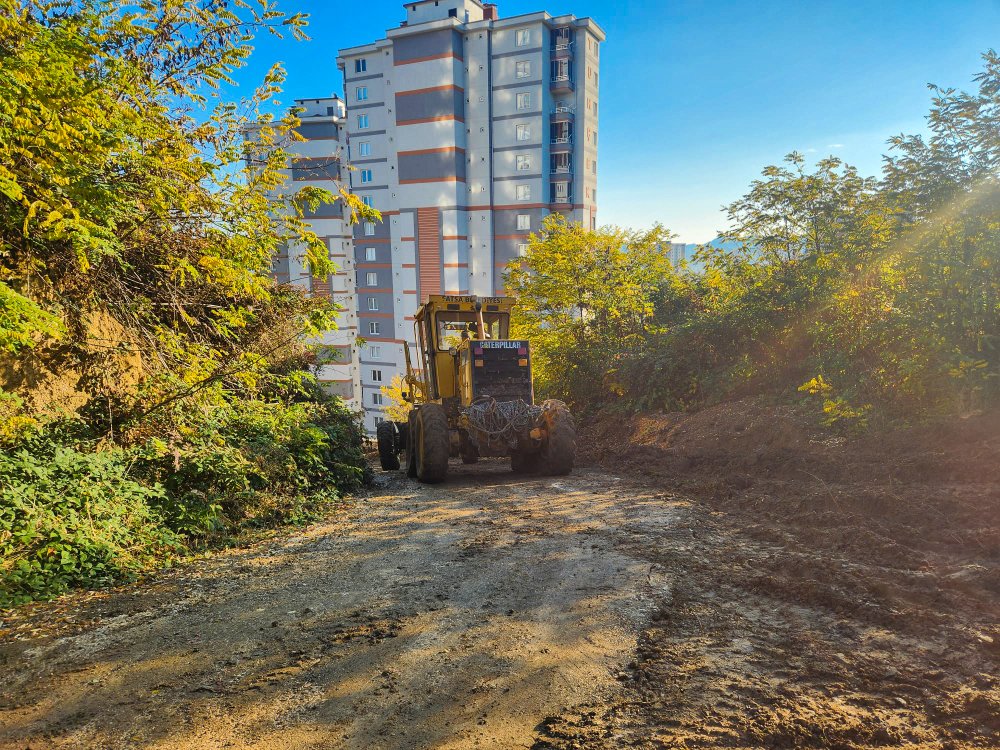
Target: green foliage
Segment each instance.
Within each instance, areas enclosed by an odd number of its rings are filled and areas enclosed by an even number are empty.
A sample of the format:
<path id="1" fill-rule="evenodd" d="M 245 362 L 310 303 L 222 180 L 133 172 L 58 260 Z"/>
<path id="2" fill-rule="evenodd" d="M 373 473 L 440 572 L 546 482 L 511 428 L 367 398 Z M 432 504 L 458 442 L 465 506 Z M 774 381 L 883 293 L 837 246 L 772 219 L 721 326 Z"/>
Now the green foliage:
<path id="1" fill-rule="evenodd" d="M 560 215 L 549 215 L 540 234 L 532 237 L 526 256 L 511 264 L 506 275 L 506 290 L 518 299 L 513 326 L 515 336 L 532 340 L 535 381 L 541 392 L 575 405 L 599 397 L 603 390 L 613 386 L 615 367 L 645 338 L 654 315 L 654 299 L 664 278 L 671 273 L 669 261 L 660 248 L 670 238 L 659 225 L 648 232 L 629 232 L 618 229 L 592 231 L 568 223 Z"/>
<path id="2" fill-rule="evenodd" d="M 324 397 L 313 378 L 295 374 L 268 378 L 267 389 L 257 389 L 258 398 L 232 398 L 221 385 L 201 393 L 198 398 L 176 402 L 172 410 L 159 414 L 138 431 L 150 435 L 143 444 L 139 466 L 149 480 L 163 485 L 167 493 L 160 507 L 170 527 L 190 540 L 227 534 L 246 526 L 263 526 L 302 517 L 312 497 L 319 501 L 358 488 L 364 479 L 361 426 L 339 401 Z"/>
<path id="3" fill-rule="evenodd" d="M 121 450 L 83 452 L 37 440 L 13 454 L 0 454 L 0 607 L 60 594 L 73 585 L 100 585 L 132 577 L 155 561 L 161 561 L 176 551 L 177 538 L 162 526 L 160 516 L 153 508 L 165 497 L 163 487 L 145 485 L 134 478 L 128 454 Z"/>
<path id="4" fill-rule="evenodd" d="M 265 112 L 280 90 L 284 72 L 276 66 L 245 102 L 221 101 L 218 88 L 247 60 L 255 33 L 304 35 L 305 15 L 284 15 L 268 0 L 228 0 L 206 4 L 175 0 L 112 4 L 98 0 L 0 0 L 0 361 L 0 445 L 5 451 L 0 469 L 0 586 L 6 603 L 121 579 L 174 554 L 176 540 L 193 545 L 237 535 L 242 527 L 302 519 L 364 478 L 360 428 L 341 402 L 325 398 L 306 369 L 301 338 L 333 328 L 337 307 L 274 281 L 269 270 L 279 248 L 301 254 L 316 277 L 334 272 L 326 243 L 311 231 L 304 215 L 324 204 L 344 202 L 355 220 L 381 217 L 348 192 L 296 187 L 286 180 L 287 145 L 299 138 L 295 110 L 277 119 Z M 60 399 L 34 384 L 51 376 L 45 385 L 71 392 L 75 413 L 60 416 Z"/>
<path id="5" fill-rule="evenodd" d="M 745 196 L 728 207 L 730 226 L 719 246 L 701 247 L 690 267 L 671 273 L 643 263 L 642 289 L 659 288 L 641 298 L 654 308 L 633 328 L 603 327 L 610 334 L 589 350 L 567 333 L 587 331 L 591 321 L 573 311 L 578 275 L 590 283 L 589 258 L 601 239 L 577 229 L 578 243 L 561 241 L 564 230 L 536 240 L 525 263 L 539 279 L 512 274 L 511 290 L 547 321 L 533 329 L 543 363 L 557 363 L 546 385 L 583 405 L 621 404 L 638 409 L 683 409 L 762 390 L 793 395 L 805 381 L 802 392 L 821 403 L 826 424 L 859 428 L 873 419 L 908 419 L 980 408 L 1000 401 L 1000 57 L 988 51 L 973 94 L 935 87 L 928 123 L 930 135 L 892 138 L 882 179 L 868 178 L 832 157 L 809 169 L 800 154 L 790 154 L 783 165 L 767 167 Z M 607 289 L 606 310 L 635 310 L 634 290 L 616 283 L 593 287 Z M 551 279 L 546 268 L 554 259 L 565 270 Z"/>

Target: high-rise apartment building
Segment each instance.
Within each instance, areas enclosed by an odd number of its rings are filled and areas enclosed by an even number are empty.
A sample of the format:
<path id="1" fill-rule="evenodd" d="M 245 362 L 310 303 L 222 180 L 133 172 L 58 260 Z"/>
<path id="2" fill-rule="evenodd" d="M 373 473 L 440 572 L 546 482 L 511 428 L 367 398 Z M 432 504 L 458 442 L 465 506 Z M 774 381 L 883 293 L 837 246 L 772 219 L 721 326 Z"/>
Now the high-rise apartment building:
<path id="1" fill-rule="evenodd" d="M 413 346 L 413 313 L 429 294 L 496 296 L 504 292 L 503 272 L 509 261 L 521 254 L 547 214 L 558 213 L 589 227 L 596 226 L 597 198 L 600 46 L 606 35 L 591 19 L 541 12 L 500 19 L 495 5 L 472 0 L 421 0 L 405 3 L 406 21 L 372 44 L 340 50 L 337 62 L 344 79 L 346 116 L 335 147 L 345 144 L 352 169 L 342 174 L 353 192 L 382 213 L 384 222 L 358 224 L 342 246 L 343 225 L 315 225 L 320 236 L 327 237 L 334 258 L 355 284 L 352 306 L 330 343 L 343 349 L 351 338 L 350 361 L 341 366 L 329 387 L 351 392 L 350 404 L 364 406 L 366 427 L 372 432 L 383 416 L 381 386 L 405 371 L 404 346 Z M 319 145 L 293 144 L 299 168 L 313 168 L 335 148 L 332 141 Z M 320 116 L 326 100 L 318 100 L 301 116 L 304 124 Z M 338 299 L 349 300 L 346 287 Z"/>

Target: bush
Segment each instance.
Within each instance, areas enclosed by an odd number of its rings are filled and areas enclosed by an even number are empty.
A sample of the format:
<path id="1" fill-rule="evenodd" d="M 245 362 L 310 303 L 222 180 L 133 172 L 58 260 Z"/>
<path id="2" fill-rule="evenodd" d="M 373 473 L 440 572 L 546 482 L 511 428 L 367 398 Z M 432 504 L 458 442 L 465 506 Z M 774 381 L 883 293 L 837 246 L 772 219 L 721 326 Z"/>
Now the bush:
<path id="1" fill-rule="evenodd" d="M 74 586 L 96 586 L 131 578 L 153 563 L 167 559 L 178 549 L 178 538 L 164 527 L 155 506 L 165 498 L 163 487 L 143 485 L 132 474 L 130 456 L 120 449 L 87 453 L 60 446 L 47 450 L 35 444 L 33 450 L 23 449 L 11 455 L 0 455 L 0 607 L 57 595 Z"/>
<path id="2" fill-rule="evenodd" d="M 245 400 L 217 403 L 198 413 L 195 422 L 188 403 L 169 416 L 181 437 L 168 441 L 158 437 L 146 441 L 139 467 L 149 480 L 163 485 L 166 494 L 159 505 L 168 526 L 189 539 L 221 535 L 246 526 L 262 526 L 310 517 L 310 507 L 362 485 L 366 473 L 360 426 L 341 403 L 330 400 L 286 403 Z"/>

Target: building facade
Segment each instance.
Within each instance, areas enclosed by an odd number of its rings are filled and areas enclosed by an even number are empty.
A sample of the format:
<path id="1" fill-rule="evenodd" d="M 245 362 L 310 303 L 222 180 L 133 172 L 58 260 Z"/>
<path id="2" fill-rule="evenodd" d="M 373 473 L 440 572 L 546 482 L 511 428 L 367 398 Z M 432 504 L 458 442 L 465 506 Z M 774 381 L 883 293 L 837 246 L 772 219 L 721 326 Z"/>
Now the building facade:
<path id="1" fill-rule="evenodd" d="M 332 188 L 337 177 L 382 214 L 383 222 L 349 226 L 338 203 L 307 216 L 317 234 L 326 241 L 340 272 L 327 280 L 310 279 L 293 247 L 275 259 L 275 277 L 337 300 L 345 309 L 337 330 L 324 337 L 321 344 L 340 359 L 320 369 L 323 386 L 365 412 L 365 427 L 372 433 L 383 418 L 382 386 L 405 372 L 404 346 L 414 346 L 413 315 L 428 294 L 503 295 L 505 266 L 525 251 L 529 238 L 550 212 L 590 227 L 596 226 L 597 201 L 600 46 L 606 36 L 593 20 L 541 12 L 501 19 L 495 6 L 474 0 L 421 0 L 404 4 L 407 19 L 374 43 L 341 50 L 336 62 L 343 75 L 345 99 L 297 100 L 305 142 L 291 144 L 290 187 L 298 188 L 304 180 Z"/>
<path id="2" fill-rule="evenodd" d="M 309 343 L 317 345 L 321 363 L 318 369 L 318 379 L 325 392 L 342 397 L 350 409 L 359 410 L 365 406 L 361 394 L 361 369 L 356 357 L 357 315 L 358 305 L 352 236 L 343 205 L 337 203 L 306 212 L 305 216 L 314 232 L 327 246 L 330 258 L 337 266 L 336 274 L 323 278 L 312 276 L 306 261 L 304 247 L 284 246 L 273 260 L 272 271 L 276 281 L 300 287 L 312 295 L 330 299 L 344 309 L 338 317 L 338 330 L 328 331 Z M 284 173 L 285 179 L 284 191 L 294 193 L 307 184 L 338 192 L 345 178 L 344 164 L 346 147 L 343 128 L 346 120 L 344 101 L 338 97 L 329 98 L 296 100 L 300 122 L 296 130 L 301 139 L 282 144 L 289 157 Z M 248 129 L 247 138 L 254 139 L 260 126 Z"/>
<path id="3" fill-rule="evenodd" d="M 542 12 L 501 19 L 495 6 L 472 0 L 423 0 L 405 4 L 407 20 L 374 43 L 339 51 L 337 63 L 344 76 L 347 145 L 352 170 L 348 174 L 351 190 L 382 212 L 385 221 L 353 228 L 354 267 L 357 273 L 357 333 L 367 344 L 352 351 L 360 376 L 359 389 L 369 431 L 381 420 L 381 386 L 405 370 L 403 346 L 413 346 L 413 312 L 429 294 L 502 295 L 504 267 L 525 250 L 529 238 L 549 213 L 560 213 L 587 226 L 596 226 L 600 46 L 606 36 L 593 20 Z"/>

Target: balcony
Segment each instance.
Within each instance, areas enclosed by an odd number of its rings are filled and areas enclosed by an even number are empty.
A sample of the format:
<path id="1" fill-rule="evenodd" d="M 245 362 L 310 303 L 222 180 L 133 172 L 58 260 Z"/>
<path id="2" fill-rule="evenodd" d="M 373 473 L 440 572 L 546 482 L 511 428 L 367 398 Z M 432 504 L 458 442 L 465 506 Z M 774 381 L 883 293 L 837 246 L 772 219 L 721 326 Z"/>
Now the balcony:
<path id="1" fill-rule="evenodd" d="M 573 203 L 572 191 L 568 191 L 564 193 L 559 193 L 553 189 L 550 196 L 551 198 L 550 205 L 554 208 L 561 208 L 565 209 L 571 207 Z"/>
<path id="2" fill-rule="evenodd" d="M 575 84 L 568 73 L 561 73 L 557 74 L 553 74 L 550 83 L 550 89 L 553 95 L 566 94 L 572 94 L 575 90 Z"/>
<path id="3" fill-rule="evenodd" d="M 575 112 L 570 106 L 558 106 L 552 111 L 551 118 L 551 122 L 573 122 L 575 119 Z"/>
<path id="4" fill-rule="evenodd" d="M 551 54 L 553 59 L 558 58 L 566 58 L 572 56 L 573 52 L 573 39 L 572 30 L 567 28 L 553 30 L 551 38 Z"/>
<path id="5" fill-rule="evenodd" d="M 573 171 L 573 161 L 572 154 L 568 152 L 554 153 L 550 160 L 550 176 L 553 181 L 563 181 L 572 179 Z"/>

